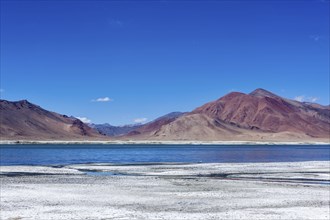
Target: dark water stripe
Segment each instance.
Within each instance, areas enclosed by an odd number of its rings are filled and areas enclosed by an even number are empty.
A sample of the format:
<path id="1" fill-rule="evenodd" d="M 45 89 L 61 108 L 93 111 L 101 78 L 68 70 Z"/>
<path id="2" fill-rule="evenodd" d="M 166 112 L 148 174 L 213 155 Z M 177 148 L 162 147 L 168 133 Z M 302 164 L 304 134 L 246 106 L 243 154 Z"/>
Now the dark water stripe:
<path id="1" fill-rule="evenodd" d="M 232 145 L 228 146 L 224 145 L 215 146 L 205 145 L 136 145 L 42 145 L 0 145 L 0 165 L 46 165 L 61 166 L 70 164 L 93 163 L 133 164 L 142 163 L 146 164 L 161 163 L 238 163 L 271 162 L 288 162 L 311 161 L 330 161 L 330 145 L 321 146 L 307 145 L 276 145 L 272 146 L 266 145 L 244 145 Z"/>

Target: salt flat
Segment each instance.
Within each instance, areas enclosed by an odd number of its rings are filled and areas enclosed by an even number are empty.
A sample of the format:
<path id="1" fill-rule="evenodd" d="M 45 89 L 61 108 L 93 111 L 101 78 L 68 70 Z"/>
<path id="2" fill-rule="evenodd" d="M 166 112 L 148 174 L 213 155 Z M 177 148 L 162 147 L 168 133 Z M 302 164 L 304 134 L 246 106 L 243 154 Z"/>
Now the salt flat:
<path id="1" fill-rule="evenodd" d="M 310 219 L 330 219 L 330 161 L 319 162 L 261 163 L 220 163 L 198 164 L 128 164 L 124 165 L 110 164 L 83 164 L 60 167 L 32 166 L 0 166 L 1 175 L 0 179 L 1 183 L 0 196 L 1 219 L 144 219 Z"/>

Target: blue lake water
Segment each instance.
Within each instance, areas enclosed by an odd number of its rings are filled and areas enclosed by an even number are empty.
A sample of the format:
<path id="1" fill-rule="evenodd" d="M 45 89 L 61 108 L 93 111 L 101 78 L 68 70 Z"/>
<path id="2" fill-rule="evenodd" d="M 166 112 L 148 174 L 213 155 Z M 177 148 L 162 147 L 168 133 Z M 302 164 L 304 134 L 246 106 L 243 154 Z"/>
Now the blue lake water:
<path id="1" fill-rule="evenodd" d="M 221 145 L 217 146 L 193 145 L 0 145 L 0 165 L 62 165 L 82 163 L 144 163 L 181 162 L 194 163 L 198 162 L 207 163 L 216 162 L 220 163 L 229 162 L 284 162 L 307 161 L 330 161 L 330 145 L 321 146 L 303 145 L 291 146 L 293 145 L 257 146 L 246 145 L 230 146 Z"/>

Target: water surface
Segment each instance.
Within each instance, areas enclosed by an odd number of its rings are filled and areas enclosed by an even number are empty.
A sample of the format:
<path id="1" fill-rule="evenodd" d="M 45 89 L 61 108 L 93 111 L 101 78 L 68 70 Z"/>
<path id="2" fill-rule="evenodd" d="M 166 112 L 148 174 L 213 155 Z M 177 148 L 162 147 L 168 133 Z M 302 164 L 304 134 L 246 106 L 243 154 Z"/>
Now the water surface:
<path id="1" fill-rule="evenodd" d="M 228 146 L 224 145 L 215 146 L 205 145 L 0 145 L 0 165 L 62 165 L 84 163 L 148 163 L 157 162 L 155 163 L 168 162 L 209 163 L 214 162 L 218 163 L 237 162 L 241 163 L 254 162 L 286 162 L 309 161 L 330 161 L 330 145 L 323 146 L 307 145 L 281 145 L 267 146 L 259 145 L 255 146 L 247 145 L 232 145 Z"/>

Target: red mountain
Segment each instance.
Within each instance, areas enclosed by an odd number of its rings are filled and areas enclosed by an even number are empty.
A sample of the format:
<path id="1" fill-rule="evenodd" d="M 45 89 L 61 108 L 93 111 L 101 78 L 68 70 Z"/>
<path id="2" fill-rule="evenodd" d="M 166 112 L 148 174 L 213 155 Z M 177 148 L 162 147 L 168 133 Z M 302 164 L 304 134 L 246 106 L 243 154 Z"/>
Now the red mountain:
<path id="1" fill-rule="evenodd" d="M 330 111 L 322 107 L 318 107 L 312 104 L 302 103 L 295 101 L 282 98 L 267 91 L 262 89 L 258 89 L 249 94 L 233 92 L 215 101 L 206 104 L 198 108 L 191 112 L 193 114 L 204 114 L 210 117 L 227 123 L 236 125 L 239 127 L 249 129 L 258 129 L 269 132 L 285 132 L 285 131 L 305 134 L 314 137 L 329 137 L 330 115 Z"/>
<path id="2" fill-rule="evenodd" d="M 314 103 L 303 103 L 283 98 L 263 89 L 258 89 L 248 94 L 233 92 L 219 99 L 208 103 L 182 116 L 151 131 L 137 135 L 137 138 L 152 139 L 183 140 L 264 140 L 306 140 L 314 138 L 330 139 L 330 111 L 328 107 L 319 105 Z"/>

